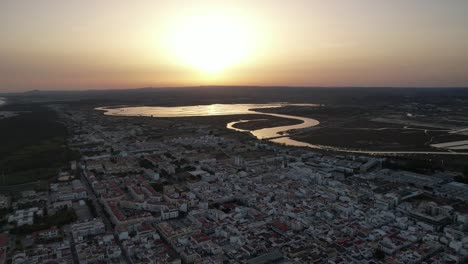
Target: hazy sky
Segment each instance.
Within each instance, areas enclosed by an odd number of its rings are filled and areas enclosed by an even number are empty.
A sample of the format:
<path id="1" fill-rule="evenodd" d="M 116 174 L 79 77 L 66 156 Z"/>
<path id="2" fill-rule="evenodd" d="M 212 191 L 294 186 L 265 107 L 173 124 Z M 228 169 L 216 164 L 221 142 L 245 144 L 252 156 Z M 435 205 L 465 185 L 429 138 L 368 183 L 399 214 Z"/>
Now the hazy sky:
<path id="1" fill-rule="evenodd" d="M 71 89 L 124 88 L 152 86 L 206 85 L 210 84 L 233 85 L 349 86 L 468 86 L 468 1 L 464 0 L 256 0 L 211 1 L 141 0 L 135 1 L 99 0 L 0 0 L 0 91 L 15 91 L 37 89 Z"/>

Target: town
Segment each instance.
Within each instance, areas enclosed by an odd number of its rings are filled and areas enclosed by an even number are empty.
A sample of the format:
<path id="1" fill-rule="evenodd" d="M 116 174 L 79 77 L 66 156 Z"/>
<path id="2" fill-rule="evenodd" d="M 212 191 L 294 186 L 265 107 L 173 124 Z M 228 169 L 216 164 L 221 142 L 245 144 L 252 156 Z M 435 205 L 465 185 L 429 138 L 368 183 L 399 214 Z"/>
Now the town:
<path id="1" fill-rule="evenodd" d="M 0 264 L 468 264 L 468 1 L 415 0 L 279 1 L 266 0 L 189 0 L 125 1 L 121 0 L 39 1 L 0 0 Z"/>
<path id="2" fill-rule="evenodd" d="M 386 168 L 387 158 L 349 154 L 329 154 L 307 149 L 291 148 L 251 138 L 239 133 L 186 121 L 177 123 L 169 120 L 148 122 L 149 118 L 106 116 L 95 110 L 83 111 L 57 104 L 55 108 L 69 131 L 68 145 L 81 156 L 50 181 L 46 190 L 31 190 L 0 195 L 2 218 L 0 241 L 0 263 L 299 263 L 462 263 L 468 257 L 468 184 L 453 181 L 458 172 L 438 171 L 431 175 Z"/>

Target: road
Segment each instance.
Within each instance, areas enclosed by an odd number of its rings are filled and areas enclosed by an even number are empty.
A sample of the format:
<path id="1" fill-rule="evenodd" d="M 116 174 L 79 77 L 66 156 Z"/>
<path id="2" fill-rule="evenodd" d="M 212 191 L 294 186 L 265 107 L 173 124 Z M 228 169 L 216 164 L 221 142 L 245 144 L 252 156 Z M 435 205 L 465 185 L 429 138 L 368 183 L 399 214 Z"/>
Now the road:
<path id="1" fill-rule="evenodd" d="M 129 257 L 125 252 L 124 248 L 118 236 L 115 232 L 111 222 L 109 218 L 105 212 L 103 206 L 99 201 L 96 194 L 90 184 L 85 174 L 86 173 L 82 168 L 81 162 L 78 166 L 79 171 L 81 180 L 87 190 L 88 194 L 88 199 L 90 199 L 95 207 L 97 216 L 101 218 L 106 227 L 106 232 L 112 232 L 115 240 L 121 250 L 124 261 L 129 264 L 133 263 Z"/>

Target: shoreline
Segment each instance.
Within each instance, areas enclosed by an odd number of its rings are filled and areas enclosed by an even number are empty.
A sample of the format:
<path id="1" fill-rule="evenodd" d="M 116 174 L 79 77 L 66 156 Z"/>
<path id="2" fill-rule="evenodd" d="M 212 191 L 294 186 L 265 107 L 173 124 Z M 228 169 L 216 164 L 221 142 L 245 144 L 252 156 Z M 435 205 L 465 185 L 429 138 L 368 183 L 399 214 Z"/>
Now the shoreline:
<path id="1" fill-rule="evenodd" d="M 296 104 L 283 104 L 272 104 L 268 107 L 266 103 L 260 107 L 255 107 L 241 110 L 241 112 L 232 113 L 220 111 L 220 112 L 215 111 L 211 113 L 200 111 L 198 112 L 191 109 L 186 113 L 182 111 L 179 113 L 172 112 L 170 117 L 180 117 L 211 116 L 222 115 L 227 116 L 237 114 L 258 114 L 302 121 L 301 123 L 294 125 L 278 126 L 252 130 L 246 129 L 235 128 L 234 124 L 249 122 L 255 120 L 242 119 L 229 122 L 224 126 L 228 129 L 239 132 L 246 132 L 258 140 L 266 140 L 270 142 L 282 145 L 294 147 L 304 147 L 312 149 L 317 149 L 334 151 L 346 153 L 351 153 L 373 155 L 402 155 L 415 154 L 438 155 L 468 155 L 468 152 L 418 151 L 390 151 L 364 150 L 348 149 L 337 147 L 315 144 L 310 143 L 293 139 L 288 133 L 290 131 L 315 127 L 321 123 L 317 120 L 311 118 L 266 112 L 262 112 L 263 109 L 273 108 L 277 108 L 290 105 L 294 106 Z M 156 109 L 163 110 L 173 110 L 185 108 L 201 107 L 199 106 L 169 107 L 151 107 L 145 106 L 141 107 L 126 107 L 122 108 L 118 106 L 105 106 L 95 108 L 95 110 L 102 111 L 104 115 L 119 116 L 136 116 L 159 117 L 161 118 L 169 116 L 164 116 L 164 113 L 156 112 L 144 113 L 128 112 L 128 110 L 152 110 Z M 318 106 L 311 104 L 302 104 L 302 106 Z M 221 104 L 216 106 L 222 106 Z"/>

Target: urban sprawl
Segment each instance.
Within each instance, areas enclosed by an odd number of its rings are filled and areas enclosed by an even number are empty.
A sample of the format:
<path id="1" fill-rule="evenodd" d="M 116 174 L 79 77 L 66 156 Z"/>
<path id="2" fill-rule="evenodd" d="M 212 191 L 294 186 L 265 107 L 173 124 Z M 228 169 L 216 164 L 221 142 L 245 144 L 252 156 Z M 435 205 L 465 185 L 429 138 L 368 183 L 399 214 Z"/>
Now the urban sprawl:
<path id="1" fill-rule="evenodd" d="M 72 110 L 56 106 L 69 131 L 68 146 L 81 154 L 80 160 L 72 161 L 68 170 L 63 170 L 48 185 L 48 191 L 24 191 L 20 193 L 0 195 L 0 209 L 9 210 L 0 235 L 0 263 L 274 263 L 463 263 L 468 255 L 468 185 L 453 180 L 457 173 L 444 171 L 426 175 L 383 167 L 385 158 L 345 154 L 325 154 L 313 150 L 295 149 L 235 135 L 239 133 L 183 121 L 167 120 L 160 126 L 145 122 L 151 118 L 104 116 L 101 112 Z"/>

